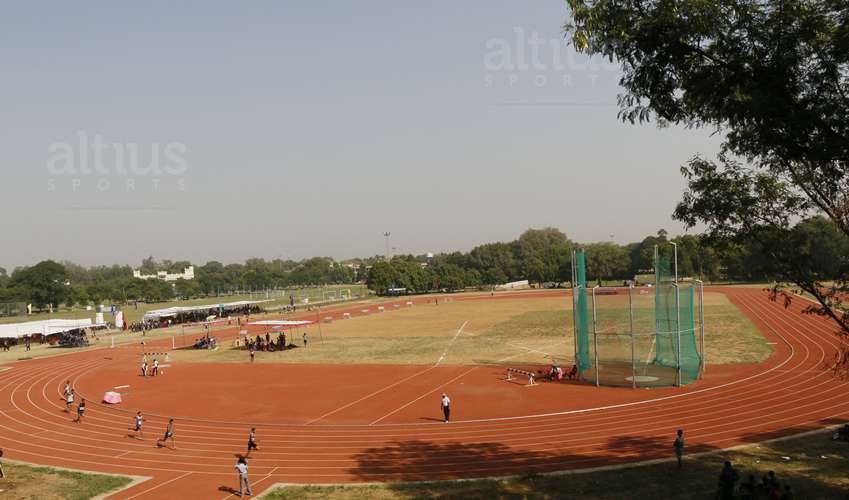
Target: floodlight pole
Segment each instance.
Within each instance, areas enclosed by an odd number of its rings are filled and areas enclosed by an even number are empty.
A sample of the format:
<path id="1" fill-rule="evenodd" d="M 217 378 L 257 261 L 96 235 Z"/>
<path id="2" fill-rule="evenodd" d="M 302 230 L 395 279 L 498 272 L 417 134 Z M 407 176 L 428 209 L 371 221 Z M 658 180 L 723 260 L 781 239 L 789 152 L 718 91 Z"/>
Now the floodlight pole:
<path id="1" fill-rule="evenodd" d="M 596 380 L 596 386 L 600 387 L 599 370 L 599 361 L 597 335 L 597 329 L 596 325 L 597 321 L 596 302 L 596 290 L 600 287 L 597 285 L 592 288 L 593 326 L 594 348 L 594 357 Z"/>
<path id="2" fill-rule="evenodd" d="M 676 327 L 677 343 L 676 347 L 677 369 L 677 384 L 680 388 L 682 384 L 681 367 L 681 338 L 680 315 L 680 306 L 679 287 L 677 282 L 672 284 L 675 290 L 676 323 Z"/>
<path id="3" fill-rule="evenodd" d="M 678 281 L 678 275 L 677 254 L 677 244 L 673 242 L 669 242 L 673 247 L 673 252 L 674 252 L 673 256 L 674 274 L 674 282 L 677 283 Z"/>
<path id="4" fill-rule="evenodd" d="M 630 284 L 628 289 L 629 307 L 629 325 L 631 340 L 632 377 L 632 388 L 636 389 L 636 370 L 635 349 L 634 326 L 633 306 L 632 301 L 632 296 L 634 285 Z"/>
<path id="5" fill-rule="evenodd" d="M 700 350 L 701 357 L 700 364 L 700 379 L 702 379 L 706 368 L 705 355 L 704 326 L 704 314 L 703 283 L 700 279 L 696 281 L 698 287 L 699 315 Z"/>

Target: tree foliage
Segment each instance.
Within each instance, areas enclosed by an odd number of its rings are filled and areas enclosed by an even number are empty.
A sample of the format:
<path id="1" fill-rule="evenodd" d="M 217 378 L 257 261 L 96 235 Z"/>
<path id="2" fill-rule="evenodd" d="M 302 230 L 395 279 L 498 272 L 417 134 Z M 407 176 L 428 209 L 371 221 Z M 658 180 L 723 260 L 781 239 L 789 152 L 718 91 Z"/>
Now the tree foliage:
<path id="1" fill-rule="evenodd" d="M 833 318 L 844 335 L 849 335 L 849 321 L 836 311 L 847 290 L 847 274 L 837 266 L 827 265 L 815 252 L 815 239 L 809 228 L 825 223 L 811 218 L 822 213 L 838 232 L 849 237 L 849 94 L 849 13 L 844 2 L 829 0 L 719 0 L 708 2 L 697 0 L 568 0 L 572 20 L 565 26 L 577 49 L 606 56 L 622 64 L 620 118 L 635 123 L 657 117 L 658 122 L 709 127 L 724 135 L 723 150 L 716 163 L 696 156 L 682 170 L 690 185 L 674 216 L 691 226 L 705 224 L 712 239 L 737 249 L 737 255 L 768 259 L 768 272 L 786 279 L 815 297 L 820 305 L 809 310 Z M 836 281 L 831 287 L 822 281 L 826 274 Z M 774 295 L 790 296 L 777 287 Z"/>

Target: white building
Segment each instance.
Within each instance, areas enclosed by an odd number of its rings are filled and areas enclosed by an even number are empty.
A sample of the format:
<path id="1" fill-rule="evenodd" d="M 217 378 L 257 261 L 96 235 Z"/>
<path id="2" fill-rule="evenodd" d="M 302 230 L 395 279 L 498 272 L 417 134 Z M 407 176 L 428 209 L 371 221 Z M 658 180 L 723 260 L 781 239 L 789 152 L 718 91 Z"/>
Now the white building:
<path id="1" fill-rule="evenodd" d="M 133 270 L 133 277 L 136 278 L 145 280 L 152 279 L 158 279 L 169 282 L 181 279 L 190 280 L 195 278 L 193 265 L 184 269 L 183 273 L 168 273 L 164 271 L 160 271 L 152 275 L 142 275 L 140 270 Z"/>

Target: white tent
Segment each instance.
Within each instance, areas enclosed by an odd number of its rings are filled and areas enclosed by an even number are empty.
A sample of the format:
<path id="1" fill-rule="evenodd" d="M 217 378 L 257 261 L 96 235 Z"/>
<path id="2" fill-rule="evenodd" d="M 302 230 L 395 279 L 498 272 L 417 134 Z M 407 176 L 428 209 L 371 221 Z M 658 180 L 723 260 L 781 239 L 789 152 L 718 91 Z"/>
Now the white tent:
<path id="1" fill-rule="evenodd" d="M 0 324 L 0 338 L 17 338 L 35 334 L 50 335 L 78 329 L 102 326 L 94 324 L 90 318 L 88 319 L 54 319 L 21 323 L 7 324 Z"/>
<path id="2" fill-rule="evenodd" d="M 241 301 L 226 303 L 216 303 L 192 306 L 179 306 L 156 310 L 151 310 L 144 314 L 144 320 L 167 317 L 173 317 L 183 313 L 188 313 L 198 311 L 204 311 L 212 309 L 217 310 L 222 307 L 225 311 L 243 308 L 245 306 L 268 302 L 268 300 L 262 301 Z"/>

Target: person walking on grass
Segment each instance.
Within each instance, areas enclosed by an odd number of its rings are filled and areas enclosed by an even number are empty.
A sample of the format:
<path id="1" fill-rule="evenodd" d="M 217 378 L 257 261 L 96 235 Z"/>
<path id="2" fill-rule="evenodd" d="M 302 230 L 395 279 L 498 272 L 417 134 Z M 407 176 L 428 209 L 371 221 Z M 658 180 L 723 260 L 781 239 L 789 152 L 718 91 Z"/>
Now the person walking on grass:
<path id="1" fill-rule="evenodd" d="M 248 477 L 248 465 L 245 457 L 240 456 L 234 468 L 238 471 L 239 477 L 239 494 L 240 498 L 243 498 L 246 491 L 248 496 L 252 495 L 250 483 Z"/>
<path id="2" fill-rule="evenodd" d="M 251 345 L 250 350 L 250 359 L 251 363 L 253 363 L 255 358 L 255 351 L 253 345 Z"/>
<path id="3" fill-rule="evenodd" d="M 249 438 L 247 446 L 247 455 L 249 455 L 252 450 L 258 450 L 256 439 L 256 432 L 255 428 L 251 428 L 251 430 L 249 434 Z"/>
<path id="4" fill-rule="evenodd" d="M 450 399 L 445 392 L 443 393 L 440 404 L 443 414 L 445 423 L 448 423 L 450 418 Z"/>
<path id="5" fill-rule="evenodd" d="M 134 418 L 134 427 L 130 429 L 135 432 L 135 433 L 143 438 L 143 427 L 144 419 L 142 414 L 139 410 Z"/>
<path id="6" fill-rule="evenodd" d="M 157 446 L 164 447 L 167 443 L 168 438 L 172 441 L 173 449 L 176 450 L 176 442 L 173 430 L 174 419 L 172 417 L 168 422 L 165 433 L 162 439 L 157 440 Z"/>
<path id="7" fill-rule="evenodd" d="M 308 344 L 308 337 L 306 332 L 304 332 L 303 335 L 303 342 L 304 348 L 306 348 Z"/>
<path id="8" fill-rule="evenodd" d="M 85 399 L 81 399 L 81 401 L 78 406 L 77 411 L 77 417 L 75 420 L 76 423 L 81 423 L 85 413 L 86 407 Z"/>
<path id="9" fill-rule="evenodd" d="M 682 469 L 683 463 L 684 445 L 684 441 L 683 430 L 677 430 L 677 435 L 673 445 L 675 453 L 677 460 L 678 467 Z"/>

